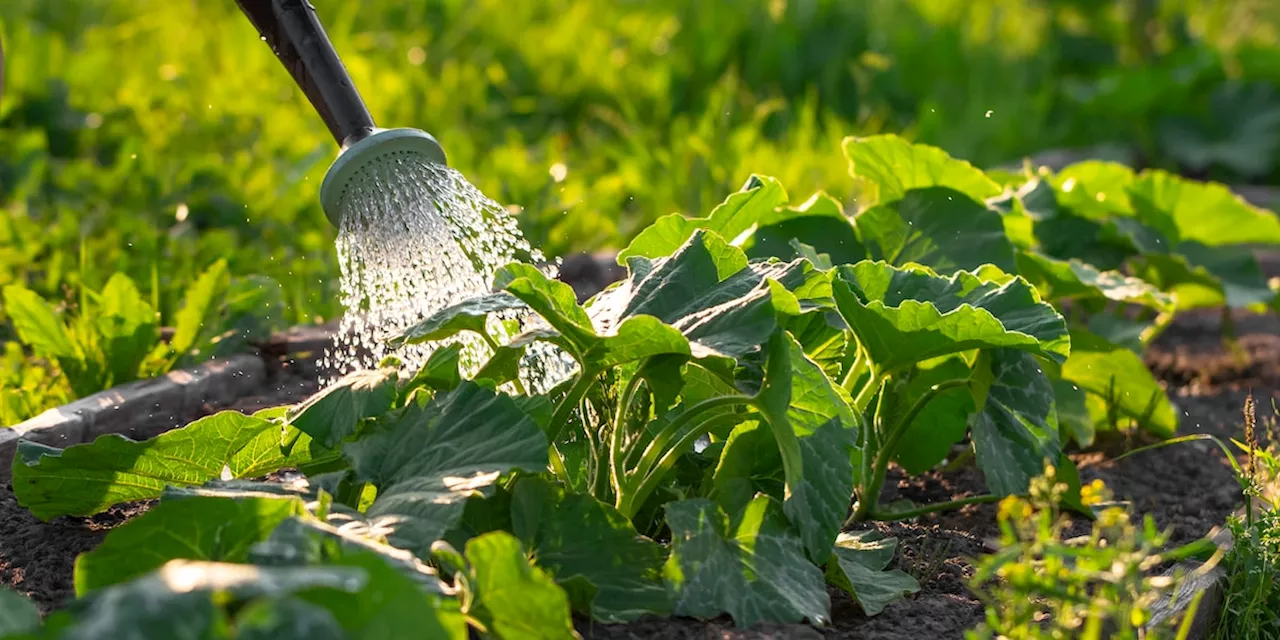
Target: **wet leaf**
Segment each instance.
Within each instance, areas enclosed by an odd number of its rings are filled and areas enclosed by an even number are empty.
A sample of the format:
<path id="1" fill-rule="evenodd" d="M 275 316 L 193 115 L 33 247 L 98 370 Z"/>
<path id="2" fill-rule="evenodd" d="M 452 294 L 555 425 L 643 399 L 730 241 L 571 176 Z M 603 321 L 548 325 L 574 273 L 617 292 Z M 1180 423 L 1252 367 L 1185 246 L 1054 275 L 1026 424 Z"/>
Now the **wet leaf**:
<path id="1" fill-rule="evenodd" d="M 465 331 L 481 334 L 485 333 L 485 324 L 489 315 L 500 312 L 526 308 L 525 303 L 506 292 L 499 292 L 470 299 L 440 310 L 417 324 L 412 326 L 388 341 L 389 346 L 396 348 L 404 345 L 443 340 Z"/>
<path id="2" fill-rule="evenodd" d="M 546 469 L 548 445 L 543 431 L 507 396 L 496 393 L 471 382 L 464 382 L 454 391 L 436 397 L 424 407 L 410 405 L 378 431 L 344 446 L 344 453 L 360 480 L 374 483 L 379 493 L 366 513 L 373 526 L 389 530 L 388 540 L 394 545 L 414 551 L 425 558 L 432 544 L 457 522 L 469 497 L 487 492 L 501 475 L 518 468 L 536 473 Z"/>
<path id="3" fill-rule="evenodd" d="M 310 437 L 296 431 L 297 439 L 288 453 L 282 443 L 283 429 L 278 423 L 226 410 L 143 442 L 110 433 L 90 443 L 59 449 L 20 442 L 21 462 L 13 466 L 13 488 L 19 502 L 35 515 L 45 520 L 62 515 L 92 516 L 120 503 L 159 497 L 167 486 L 194 486 L 216 479 L 253 478 L 287 467 L 296 467 L 334 456 L 331 452 L 313 443 Z"/>
<path id="4" fill-rule="evenodd" d="M 732 241 L 771 214 L 777 208 L 786 204 L 788 197 L 780 183 L 772 177 L 752 175 L 741 190 L 731 195 L 705 218 L 689 218 L 679 214 L 670 214 L 659 219 L 639 233 L 618 256 L 619 264 L 626 264 L 629 259 L 636 256 L 654 259 L 672 255 L 700 229 L 711 231 L 728 241 Z"/>
<path id="5" fill-rule="evenodd" d="M 545 570 L 563 585 L 574 578 L 586 579 L 593 587 L 594 598 L 586 602 L 573 602 L 575 610 L 604 622 L 627 622 L 648 614 L 664 615 L 670 611 L 670 600 L 662 580 L 662 567 L 666 554 L 660 545 L 638 534 L 628 519 L 613 508 L 588 495 L 566 493 L 563 489 L 538 478 L 525 478 L 516 485 L 511 505 L 512 530 L 530 552 L 535 565 Z"/>
<path id="6" fill-rule="evenodd" d="M 519 540 L 505 532 L 493 532 L 471 539 L 466 546 L 466 558 L 471 570 L 470 582 L 475 603 L 470 614 L 482 621 L 490 636 L 499 640 L 559 640 L 574 636 L 568 595 L 546 573 L 531 564 Z"/>
<path id="7" fill-rule="evenodd" d="M 758 496 L 732 520 L 713 502 L 702 499 L 683 500 L 666 504 L 666 521 L 672 532 L 672 550 L 664 570 L 668 586 L 675 596 L 675 614 L 708 619 L 727 613 L 739 627 L 750 627 L 759 622 L 799 623 L 808 620 L 817 625 L 824 625 L 830 620 L 830 600 L 824 585 L 822 572 L 806 558 L 802 541 L 791 529 L 776 503 L 768 496 Z"/>
<path id="8" fill-rule="evenodd" d="M 392 408 L 396 397 L 397 372 L 393 367 L 374 370 L 360 370 L 349 373 L 289 411 L 287 419 L 288 424 L 309 435 L 324 446 L 333 448 L 355 433 L 362 420 L 382 415 Z"/>

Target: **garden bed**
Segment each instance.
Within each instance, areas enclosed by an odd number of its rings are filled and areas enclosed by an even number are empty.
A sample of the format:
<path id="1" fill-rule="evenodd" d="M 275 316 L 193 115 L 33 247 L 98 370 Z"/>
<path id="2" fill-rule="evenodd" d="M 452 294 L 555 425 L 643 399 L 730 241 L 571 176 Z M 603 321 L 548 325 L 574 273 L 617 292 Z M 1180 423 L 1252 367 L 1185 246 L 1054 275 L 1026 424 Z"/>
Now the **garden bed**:
<path id="1" fill-rule="evenodd" d="M 984 505 L 909 522 L 871 524 L 901 541 L 897 565 L 918 578 L 922 591 L 868 619 L 845 592 L 831 588 L 834 623 L 821 633 L 805 626 L 767 626 L 752 630 L 737 630 L 727 618 L 704 623 L 689 619 L 654 619 L 610 627 L 578 620 L 578 630 L 585 638 L 801 638 L 805 637 L 876 638 L 958 637 L 981 619 L 982 607 L 966 585 L 973 569 L 968 559 L 986 552 L 997 533 L 994 505 Z M 1244 398 L 1252 390 L 1267 408 L 1270 390 L 1280 388 L 1280 321 L 1273 315 L 1236 314 L 1235 321 L 1239 349 L 1233 352 L 1223 347 L 1219 314 L 1211 313 L 1182 316 L 1148 351 L 1146 362 L 1166 386 L 1182 413 L 1182 431 L 1235 435 Z M 1114 490 L 1118 499 L 1131 501 L 1135 513 L 1152 515 L 1160 527 L 1173 527 L 1173 543 L 1187 542 L 1205 535 L 1240 505 L 1239 489 L 1221 451 L 1201 443 L 1188 443 L 1138 455 L 1115 463 L 1112 458 L 1132 443 L 1113 438 L 1072 456 L 1084 481 L 1100 478 Z M 0 580 L 31 596 L 45 613 L 73 596 L 72 575 L 76 555 L 96 546 L 111 528 L 146 510 L 147 504 L 125 505 L 91 518 L 58 518 L 46 524 L 18 506 L 7 482 L 0 494 Z M 297 402 L 316 390 L 318 372 L 308 359 L 266 349 L 267 377 L 261 390 L 220 405 L 202 404 L 185 415 L 173 415 L 172 428 L 219 410 L 230 409 L 245 412 Z M 948 472 L 934 472 L 908 480 L 902 474 L 891 473 L 885 495 L 927 502 L 972 496 L 984 490 L 983 478 L 974 467 Z M 1269 275 L 1278 275 L 1275 260 L 1264 261 Z"/>

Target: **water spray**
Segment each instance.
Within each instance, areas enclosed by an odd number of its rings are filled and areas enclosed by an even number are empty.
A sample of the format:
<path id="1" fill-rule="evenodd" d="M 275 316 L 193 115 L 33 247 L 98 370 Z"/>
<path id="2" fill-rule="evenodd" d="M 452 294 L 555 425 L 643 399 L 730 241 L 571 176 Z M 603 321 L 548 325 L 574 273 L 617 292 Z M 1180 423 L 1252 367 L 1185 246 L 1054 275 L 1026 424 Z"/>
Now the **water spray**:
<path id="1" fill-rule="evenodd" d="M 320 191 L 321 203 L 326 216 L 335 227 L 341 227 L 341 212 L 353 179 L 363 169 L 389 156 L 411 156 L 440 165 L 447 165 L 446 154 L 434 137 L 424 131 L 410 128 L 379 129 L 321 25 L 315 9 L 308 0 L 237 0 L 237 4 L 288 71 L 320 116 L 342 150 L 325 175 Z"/>
<path id="2" fill-rule="evenodd" d="M 334 349 L 325 353 L 321 368 L 339 374 L 352 367 L 370 368 L 391 351 L 385 340 L 443 308 L 489 292 L 496 270 L 514 261 L 540 263 L 544 257 L 526 242 L 512 216 L 447 165 L 444 151 L 432 135 L 413 128 L 378 129 L 321 25 L 314 7 L 306 0 L 236 0 L 238 4 L 308 98 L 341 149 L 324 178 L 319 195 L 325 215 L 339 231 L 335 242 L 342 273 L 342 305 L 346 309 Z M 522 376 L 527 387 L 538 390 L 567 375 L 569 361 L 540 343 L 527 349 Z M 490 348 L 472 336 L 457 336 L 463 347 L 460 361 L 465 373 L 478 369 Z M 440 343 L 404 346 L 394 352 L 407 366 L 421 366 Z M 491 318 L 489 339 L 507 339 L 508 325 Z"/>

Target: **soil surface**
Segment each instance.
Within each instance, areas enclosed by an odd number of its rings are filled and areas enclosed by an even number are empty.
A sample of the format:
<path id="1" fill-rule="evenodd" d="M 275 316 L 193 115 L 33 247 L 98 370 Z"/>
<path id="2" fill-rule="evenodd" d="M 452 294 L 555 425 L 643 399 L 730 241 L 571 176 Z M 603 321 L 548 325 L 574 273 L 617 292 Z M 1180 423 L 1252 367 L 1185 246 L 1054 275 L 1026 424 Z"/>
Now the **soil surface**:
<path id="1" fill-rule="evenodd" d="M 895 566 L 915 575 L 923 587 L 918 594 L 887 607 L 879 616 L 867 618 L 851 598 L 832 589 L 833 625 L 820 631 L 803 625 L 771 625 L 749 630 L 738 629 L 726 618 L 705 622 L 686 619 L 650 619 L 624 625 L 601 625 L 579 620 L 578 631 L 587 639 L 687 639 L 858 638 L 900 640 L 959 638 L 982 619 L 982 606 L 966 585 L 973 571 L 970 559 L 988 551 L 987 541 L 996 537 L 995 505 L 984 505 L 907 522 L 869 524 L 901 541 Z M 1235 315 L 1233 321 L 1236 343 L 1224 347 L 1220 315 L 1213 313 L 1184 316 L 1158 340 L 1145 357 L 1148 365 L 1167 388 L 1182 414 L 1183 433 L 1238 434 L 1244 400 L 1251 390 L 1258 400 L 1260 416 L 1267 416 L 1280 385 L 1280 321 L 1274 316 Z M 1089 450 L 1071 454 L 1085 483 L 1099 477 L 1137 512 L 1152 515 L 1160 528 L 1172 527 L 1175 544 L 1204 536 L 1240 505 L 1240 495 L 1226 459 L 1216 447 L 1198 442 L 1169 447 L 1113 461 L 1115 455 L 1130 443 L 1112 439 Z M 34 598 L 44 612 L 73 597 L 72 574 L 76 555 L 94 547 L 110 529 L 146 509 L 144 504 L 121 507 L 92 518 L 60 518 L 44 524 L 18 505 L 7 483 L 0 490 L 0 581 Z M 981 474 L 972 467 L 908 478 L 892 469 L 885 497 L 930 502 L 966 497 L 986 492 Z M 243 398 L 230 407 L 206 407 L 186 420 L 227 408 L 246 412 L 298 401 L 317 390 L 316 371 L 305 362 L 273 360 L 271 386 L 259 395 Z"/>

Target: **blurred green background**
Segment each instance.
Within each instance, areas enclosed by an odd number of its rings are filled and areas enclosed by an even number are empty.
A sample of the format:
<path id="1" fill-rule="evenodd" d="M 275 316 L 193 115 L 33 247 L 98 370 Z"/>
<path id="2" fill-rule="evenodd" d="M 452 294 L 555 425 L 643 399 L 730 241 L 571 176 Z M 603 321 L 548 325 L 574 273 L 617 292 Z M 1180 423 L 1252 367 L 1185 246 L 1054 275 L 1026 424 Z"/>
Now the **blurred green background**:
<path id="1" fill-rule="evenodd" d="M 1041 149 L 1098 147 L 1098 154 L 1235 184 L 1280 184 L 1280 2 L 1273 0 L 528 0 L 312 0 L 380 126 L 425 128 L 439 138 L 455 168 L 518 215 L 527 236 L 551 255 L 621 246 L 645 224 L 666 213 L 703 214 L 755 172 L 776 176 L 799 196 L 822 187 L 841 199 L 851 185 L 837 142 L 846 135 L 898 132 L 985 167 L 1009 164 Z M 0 131 L 0 285 L 21 282 L 52 301 L 70 300 L 81 287 L 97 291 L 117 270 L 133 277 L 167 322 L 199 271 L 225 257 L 232 273 L 269 275 L 283 286 L 288 324 L 322 321 L 339 315 L 333 234 L 318 205 L 318 185 L 337 151 L 326 129 L 231 0 L 4 0 L 0 16 L 6 63 Z"/>

